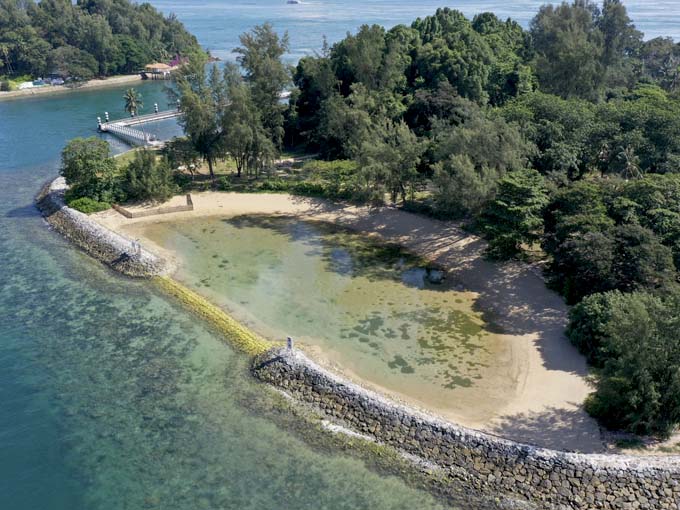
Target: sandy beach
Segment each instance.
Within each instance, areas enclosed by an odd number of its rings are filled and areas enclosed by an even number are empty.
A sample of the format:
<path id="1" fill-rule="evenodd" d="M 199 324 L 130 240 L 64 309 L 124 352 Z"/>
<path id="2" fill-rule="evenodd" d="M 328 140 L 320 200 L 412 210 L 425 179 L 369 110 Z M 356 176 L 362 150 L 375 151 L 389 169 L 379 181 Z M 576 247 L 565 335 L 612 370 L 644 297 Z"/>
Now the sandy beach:
<path id="1" fill-rule="evenodd" d="M 504 340 L 511 343 L 514 380 L 505 382 L 512 388 L 502 388 L 504 405 L 495 405 L 481 418 L 475 407 L 484 408 L 489 397 L 471 391 L 463 407 L 469 405 L 469 411 L 461 410 L 459 404 L 454 412 L 446 408 L 430 406 L 426 395 L 416 401 L 361 380 L 361 384 L 465 426 L 519 441 L 551 448 L 587 452 L 600 452 L 605 448 L 597 423 L 582 410 L 582 402 L 591 390 L 586 380 L 587 372 L 585 360 L 564 336 L 568 310 L 561 297 L 548 289 L 535 268 L 519 263 L 496 263 L 483 259 L 485 241 L 460 229 L 456 223 L 440 221 L 390 208 L 373 208 L 331 203 L 323 200 L 276 194 L 245 194 L 207 192 L 192 194 L 195 211 L 131 219 L 111 210 L 92 216 L 100 223 L 121 234 L 141 239 L 145 247 L 177 263 L 172 255 L 143 237 L 143 225 L 192 218 L 257 214 L 281 214 L 334 223 L 364 233 L 378 236 L 386 241 L 397 243 L 447 269 L 449 276 L 476 296 L 475 308 L 499 328 Z M 351 377 L 351 373 L 329 362 L 321 351 L 310 352 L 319 361 Z M 183 201 L 185 197 L 176 197 L 170 202 Z"/>
<path id="2" fill-rule="evenodd" d="M 99 79 L 91 80 L 77 87 L 57 86 L 47 86 L 28 89 L 5 92 L 0 92 L 0 101 L 7 100 L 21 99 L 38 96 L 76 92 L 82 90 L 111 87 L 142 81 L 141 75 L 136 74 L 134 75 L 128 75 L 112 77 L 104 79 Z"/>

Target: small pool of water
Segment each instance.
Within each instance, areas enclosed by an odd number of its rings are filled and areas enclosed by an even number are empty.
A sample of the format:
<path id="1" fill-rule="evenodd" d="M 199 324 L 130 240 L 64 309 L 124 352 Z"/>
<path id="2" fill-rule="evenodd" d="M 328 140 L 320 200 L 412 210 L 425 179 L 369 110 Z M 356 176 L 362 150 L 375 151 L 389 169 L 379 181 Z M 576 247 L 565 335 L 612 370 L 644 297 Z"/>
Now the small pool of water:
<path id="1" fill-rule="evenodd" d="M 514 388 L 510 348 L 503 337 L 489 332 L 479 313 L 473 311 L 475 295 L 455 290 L 453 282 L 434 284 L 427 280 L 427 263 L 395 246 L 384 245 L 330 225 L 284 217 L 242 216 L 233 218 L 156 223 L 141 227 L 141 234 L 178 257 L 180 268 L 176 277 L 224 308 L 267 338 L 282 340 L 290 336 L 316 357 L 339 367 L 348 374 L 389 392 L 434 409 L 475 421 L 488 419 Z"/>

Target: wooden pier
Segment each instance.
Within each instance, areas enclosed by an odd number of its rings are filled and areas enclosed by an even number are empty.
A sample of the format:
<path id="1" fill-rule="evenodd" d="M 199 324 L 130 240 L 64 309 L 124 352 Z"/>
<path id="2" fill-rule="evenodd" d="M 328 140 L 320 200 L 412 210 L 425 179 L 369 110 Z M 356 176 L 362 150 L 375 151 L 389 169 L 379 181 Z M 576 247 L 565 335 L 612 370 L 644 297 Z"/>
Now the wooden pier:
<path id="1" fill-rule="evenodd" d="M 182 116 L 182 112 L 178 110 L 168 110 L 159 112 L 112 121 L 102 122 L 98 117 L 98 130 L 101 132 L 109 133 L 125 141 L 134 145 L 149 146 L 161 146 L 163 142 L 158 140 L 155 136 L 133 127 L 149 123 L 175 118 Z"/>

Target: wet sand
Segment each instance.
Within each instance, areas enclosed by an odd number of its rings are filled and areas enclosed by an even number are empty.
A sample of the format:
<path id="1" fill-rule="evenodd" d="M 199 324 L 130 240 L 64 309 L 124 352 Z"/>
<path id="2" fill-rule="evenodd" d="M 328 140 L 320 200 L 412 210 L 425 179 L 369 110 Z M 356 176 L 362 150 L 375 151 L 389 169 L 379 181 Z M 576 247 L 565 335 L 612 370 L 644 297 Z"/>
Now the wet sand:
<path id="1" fill-rule="evenodd" d="M 484 260 L 485 241 L 461 230 L 456 223 L 440 221 L 389 208 L 373 208 L 336 204 L 321 200 L 278 194 L 245 194 L 206 192 L 192 195 L 195 211 L 141 218 L 129 219 L 111 210 L 92 216 L 104 225 L 127 236 L 140 238 L 146 247 L 177 262 L 174 256 L 143 237 L 144 225 L 201 217 L 226 217 L 247 214 L 282 214 L 329 222 L 400 244 L 410 251 L 446 268 L 449 277 L 477 296 L 474 309 L 482 314 L 488 323 L 496 324 L 505 341 L 512 343 L 508 360 L 516 377 L 500 382 L 503 404 L 499 405 L 493 395 L 476 393 L 471 387 L 464 406 L 457 403 L 454 411 L 440 405 L 429 405 L 427 394 L 416 400 L 378 387 L 367 381 L 358 382 L 460 424 L 519 441 L 552 448 L 589 452 L 604 451 L 604 446 L 598 426 L 582 409 L 582 402 L 591 390 L 586 381 L 587 370 L 585 360 L 568 341 L 563 334 L 567 321 L 567 308 L 560 296 L 549 290 L 534 268 L 522 263 L 497 263 Z M 315 359 L 351 377 L 355 377 L 348 368 L 338 367 L 327 353 L 311 348 Z"/>

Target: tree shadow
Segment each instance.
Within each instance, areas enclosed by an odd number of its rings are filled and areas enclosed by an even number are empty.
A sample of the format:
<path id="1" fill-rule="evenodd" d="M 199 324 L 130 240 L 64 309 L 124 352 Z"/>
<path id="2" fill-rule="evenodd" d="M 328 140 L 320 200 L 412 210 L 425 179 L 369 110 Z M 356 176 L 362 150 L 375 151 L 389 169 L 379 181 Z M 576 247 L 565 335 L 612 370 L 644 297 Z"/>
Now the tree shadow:
<path id="1" fill-rule="evenodd" d="M 494 434 L 515 441 L 530 444 L 541 447 L 565 451 L 574 451 L 582 453 L 601 453 L 607 451 L 607 446 L 600 430 L 595 421 L 581 408 L 571 410 L 552 408 L 548 408 L 544 411 L 535 413 L 523 413 L 499 418 L 490 431 Z"/>
<path id="2" fill-rule="evenodd" d="M 587 376 L 587 368 L 584 360 L 563 335 L 568 319 L 568 308 L 561 296 L 546 287 L 545 282 L 536 269 L 525 263 L 492 261 L 485 258 L 486 243 L 483 239 L 464 231 L 457 222 L 439 220 L 406 212 L 395 208 L 385 207 L 370 208 L 368 215 L 365 208 L 306 197 L 294 197 L 292 201 L 304 207 L 310 217 L 317 218 L 332 217 L 334 223 L 367 233 L 376 233 L 388 241 L 401 245 L 408 251 L 420 254 L 436 265 L 447 269 L 447 279 L 460 283 L 462 289 L 479 294 L 473 308 L 482 315 L 490 332 L 512 335 L 534 335 L 546 369 L 563 371 L 583 376 Z"/>
<path id="3" fill-rule="evenodd" d="M 445 283 L 431 283 L 426 279 L 430 271 L 439 267 L 414 254 L 395 243 L 382 241 L 374 237 L 368 238 L 345 226 L 325 221 L 300 221 L 296 216 L 261 214 L 263 215 L 245 215 L 224 219 L 220 221 L 238 229 L 253 228 L 265 229 L 286 237 L 291 242 L 302 243 L 307 249 L 305 255 L 321 258 L 327 270 L 342 275 L 366 278 L 370 281 L 388 280 L 399 281 L 407 286 L 439 291 L 452 290 L 452 285 Z"/>

